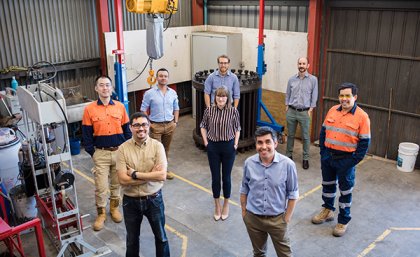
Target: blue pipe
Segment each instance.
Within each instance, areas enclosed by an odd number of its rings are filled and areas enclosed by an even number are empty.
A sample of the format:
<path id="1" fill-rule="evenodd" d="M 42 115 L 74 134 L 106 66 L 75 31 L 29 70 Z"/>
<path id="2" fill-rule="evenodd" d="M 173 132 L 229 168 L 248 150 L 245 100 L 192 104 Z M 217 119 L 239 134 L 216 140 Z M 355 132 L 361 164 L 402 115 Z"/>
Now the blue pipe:
<path id="1" fill-rule="evenodd" d="M 208 16 L 207 11 L 208 11 L 207 8 L 207 0 L 204 0 L 204 25 L 207 25 L 208 24 L 207 17 Z"/>

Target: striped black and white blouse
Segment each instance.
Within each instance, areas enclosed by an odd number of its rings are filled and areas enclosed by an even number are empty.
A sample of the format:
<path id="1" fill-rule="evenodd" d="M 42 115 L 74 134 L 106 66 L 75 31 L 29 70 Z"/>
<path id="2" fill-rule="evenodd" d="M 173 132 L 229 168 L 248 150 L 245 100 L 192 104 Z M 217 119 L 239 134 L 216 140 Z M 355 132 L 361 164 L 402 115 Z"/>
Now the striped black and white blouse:
<path id="1" fill-rule="evenodd" d="M 212 141 L 216 142 L 221 141 L 229 141 L 235 138 L 235 133 L 241 130 L 240 123 L 239 113 L 237 109 L 233 107 L 226 106 L 222 109 L 218 108 L 216 104 L 206 109 L 204 113 L 203 118 L 200 125 L 200 128 L 205 128 L 207 132 L 207 138 Z"/>

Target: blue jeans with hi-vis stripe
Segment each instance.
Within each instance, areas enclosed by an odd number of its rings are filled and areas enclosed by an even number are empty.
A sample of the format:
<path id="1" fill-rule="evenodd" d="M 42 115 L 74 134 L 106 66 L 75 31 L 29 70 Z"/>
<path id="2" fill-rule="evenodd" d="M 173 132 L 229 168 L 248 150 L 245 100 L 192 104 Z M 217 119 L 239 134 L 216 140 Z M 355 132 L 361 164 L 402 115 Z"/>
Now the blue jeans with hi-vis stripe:
<path id="1" fill-rule="evenodd" d="M 322 206 L 335 212 L 334 203 L 335 201 L 337 186 L 338 181 L 340 191 L 338 223 L 343 224 L 347 224 L 351 219 L 350 209 L 352 201 L 352 193 L 355 182 L 355 163 L 352 158 L 334 159 L 331 157 L 321 161 L 322 179 L 322 198 L 324 202 Z"/>

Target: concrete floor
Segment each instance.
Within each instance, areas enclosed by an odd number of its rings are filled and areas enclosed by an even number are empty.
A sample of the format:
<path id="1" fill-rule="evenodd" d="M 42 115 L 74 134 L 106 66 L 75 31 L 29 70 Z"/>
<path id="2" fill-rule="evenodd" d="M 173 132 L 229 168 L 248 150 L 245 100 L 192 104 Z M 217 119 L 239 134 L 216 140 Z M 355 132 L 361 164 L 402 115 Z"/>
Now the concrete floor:
<path id="1" fill-rule="evenodd" d="M 319 156 L 319 148 L 311 146 L 310 169 L 303 170 L 301 164 L 301 144 L 298 140 L 295 145 L 295 153 L 294 158 L 297 164 L 299 181 L 300 197 L 290 227 L 290 234 L 294 255 L 298 257 L 347 256 L 420 256 L 420 170 L 409 173 L 400 172 L 396 168 L 395 162 L 370 156 L 358 165 L 352 207 L 352 218 L 347 234 L 341 238 L 333 237 L 331 233 L 336 221 L 318 225 L 311 224 L 311 217 L 319 211 L 321 206 L 321 178 Z M 165 183 L 163 190 L 166 212 L 167 232 L 172 256 L 207 257 L 252 256 L 252 247 L 242 220 L 239 204 L 239 187 L 242 176 L 242 168 L 244 160 L 256 151 L 249 151 L 237 155 L 232 175 L 232 202 L 229 220 L 215 222 L 212 217 L 213 211 L 213 201 L 211 193 L 211 179 L 206 153 L 196 148 L 192 138 L 192 132 L 196 121 L 188 115 L 181 117 L 170 152 L 169 169 L 174 171 L 176 178 Z M 90 170 L 93 164 L 89 156 L 83 150 L 80 155 L 74 156 L 73 163 L 77 171 L 76 181 L 79 198 L 79 205 L 82 214 L 92 214 L 84 223 L 92 223 L 96 214 L 94 198 L 94 186 Z M 107 256 L 125 256 L 125 223 L 114 224 L 108 216 L 105 229 L 95 233 L 91 228 L 84 231 L 85 240 L 96 247 L 108 246 L 113 252 Z M 146 218 L 144 220 L 141 232 L 141 256 L 147 257 L 155 256 L 153 235 Z M 269 241 L 268 256 L 276 256 L 273 246 Z M 48 246 L 47 256 L 56 256 L 52 247 Z M 286 145 L 279 145 L 278 152 L 284 153 Z M 27 243 L 32 235 L 27 235 Z"/>

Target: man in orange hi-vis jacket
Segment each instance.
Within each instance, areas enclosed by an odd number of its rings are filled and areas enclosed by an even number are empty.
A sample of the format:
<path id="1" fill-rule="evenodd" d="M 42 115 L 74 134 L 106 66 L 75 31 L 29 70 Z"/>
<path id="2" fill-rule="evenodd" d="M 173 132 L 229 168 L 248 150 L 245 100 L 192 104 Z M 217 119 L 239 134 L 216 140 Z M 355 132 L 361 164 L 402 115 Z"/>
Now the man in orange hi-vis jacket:
<path id="1" fill-rule="evenodd" d="M 340 104 L 332 107 L 327 114 L 321 129 L 319 142 L 320 146 L 322 178 L 322 198 L 324 202 L 322 210 L 317 215 L 312 218 L 312 223 L 316 224 L 320 224 L 326 221 L 332 221 L 334 218 L 336 189 L 338 180 L 340 193 L 338 222 L 333 231 L 333 235 L 339 237 L 344 235 L 347 229 L 348 223 L 351 219 L 350 210 L 352 199 L 352 193 L 355 180 L 355 166 L 363 159 L 367 152 L 370 142 L 370 121 L 367 113 L 357 106 L 356 102 L 358 89 L 356 85 L 347 82 L 339 85 L 339 98 Z"/>
<path id="2" fill-rule="evenodd" d="M 110 210 L 111 218 L 115 223 L 120 223 L 123 218 L 119 210 L 120 198 L 120 186 L 116 170 L 116 163 L 118 147 L 132 136 L 129 126 L 129 118 L 127 113 L 123 104 L 110 98 L 113 90 L 111 79 L 107 76 L 99 76 L 95 81 L 95 90 L 98 94 L 98 100 L 85 107 L 82 123 L 82 129 L 85 151 L 91 155 L 94 163 L 93 172 L 95 183 L 95 199 L 98 215 L 93 225 L 93 229 L 96 231 L 103 229 L 106 218 L 106 214 L 105 210 L 107 205 L 108 191 L 110 195 Z"/>

